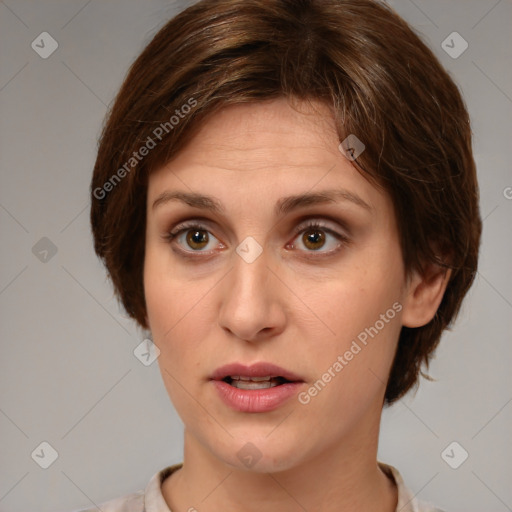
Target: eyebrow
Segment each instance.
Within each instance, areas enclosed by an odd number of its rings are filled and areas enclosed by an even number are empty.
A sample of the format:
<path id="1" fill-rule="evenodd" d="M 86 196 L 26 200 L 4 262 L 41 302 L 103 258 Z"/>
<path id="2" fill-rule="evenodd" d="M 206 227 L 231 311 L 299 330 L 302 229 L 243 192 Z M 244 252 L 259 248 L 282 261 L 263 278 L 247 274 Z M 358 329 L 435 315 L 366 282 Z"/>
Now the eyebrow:
<path id="1" fill-rule="evenodd" d="M 281 216 L 298 209 L 309 206 L 347 201 L 352 203 L 372 213 L 373 208 L 358 195 L 344 189 L 330 189 L 320 191 L 313 193 L 306 193 L 284 197 L 279 199 L 276 203 L 274 210 L 275 216 Z M 221 214 L 225 214 L 225 209 L 219 200 L 214 197 L 196 193 L 176 191 L 165 191 L 157 197 L 152 206 L 153 210 L 159 206 L 174 201 L 179 201 L 195 208 L 207 210 L 213 213 Z"/>

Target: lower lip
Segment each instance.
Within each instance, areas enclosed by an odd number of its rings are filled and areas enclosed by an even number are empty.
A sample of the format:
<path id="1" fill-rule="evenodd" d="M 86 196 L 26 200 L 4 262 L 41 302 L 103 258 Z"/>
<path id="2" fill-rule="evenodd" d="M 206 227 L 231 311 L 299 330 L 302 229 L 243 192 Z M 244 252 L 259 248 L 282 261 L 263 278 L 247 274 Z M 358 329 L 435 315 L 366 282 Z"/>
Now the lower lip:
<path id="1" fill-rule="evenodd" d="M 213 383 L 225 404 L 238 411 L 255 413 L 262 412 L 267 412 L 276 409 L 293 396 L 297 394 L 302 382 L 291 382 L 268 388 L 256 390 L 247 390 L 236 388 L 223 381 L 214 380 Z"/>

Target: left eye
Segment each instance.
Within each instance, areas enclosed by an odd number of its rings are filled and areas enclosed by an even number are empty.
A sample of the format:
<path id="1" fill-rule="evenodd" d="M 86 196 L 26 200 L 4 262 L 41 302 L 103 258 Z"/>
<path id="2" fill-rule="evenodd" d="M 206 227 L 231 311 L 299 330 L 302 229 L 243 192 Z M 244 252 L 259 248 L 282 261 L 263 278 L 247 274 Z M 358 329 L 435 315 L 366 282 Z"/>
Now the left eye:
<path id="1" fill-rule="evenodd" d="M 327 253 L 335 251 L 346 239 L 344 236 L 324 226 L 317 223 L 312 223 L 304 227 L 299 229 L 297 236 L 294 240 L 299 240 L 299 243 L 306 247 L 307 252 L 312 252 L 319 251 L 327 246 L 330 246 L 330 250 L 324 250 L 323 253 Z M 295 243 L 291 243 L 292 248 L 296 247 Z"/>

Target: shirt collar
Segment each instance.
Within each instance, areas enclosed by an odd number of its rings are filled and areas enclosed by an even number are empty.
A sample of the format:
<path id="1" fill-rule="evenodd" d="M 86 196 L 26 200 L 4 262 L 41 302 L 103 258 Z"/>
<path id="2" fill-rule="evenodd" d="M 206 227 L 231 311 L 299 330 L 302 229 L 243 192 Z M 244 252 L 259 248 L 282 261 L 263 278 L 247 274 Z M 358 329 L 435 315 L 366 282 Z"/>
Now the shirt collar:
<path id="1" fill-rule="evenodd" d="M 162 483 L 167 478 L 175 471 L 181 468 L 183 464 L 179 463 L 165 468 L 154 475 L 149 482 L 145 491 L 144 512 L 172 512 L 167 505 L 162 494 Z M 378 462 L 379 466 L 386 475 L 394 480 L 396 484 L 398 492 L 398 500 L 396 512 L 419 512 L 418 503 L 414 496 L 406 487 L 402 477 L 397 469 L 392 466 Z"/>

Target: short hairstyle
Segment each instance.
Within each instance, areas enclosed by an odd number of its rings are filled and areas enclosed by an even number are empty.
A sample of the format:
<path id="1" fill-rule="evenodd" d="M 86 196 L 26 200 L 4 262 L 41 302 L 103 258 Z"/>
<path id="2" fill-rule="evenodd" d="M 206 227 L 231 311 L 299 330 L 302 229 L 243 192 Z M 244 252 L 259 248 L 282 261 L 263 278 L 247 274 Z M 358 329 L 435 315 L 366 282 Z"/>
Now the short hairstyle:
<path id="1" fill-rule="evenodd" d="M 402 328 L 383 403 L 390 404 L 418 383 L 422 363 L 427 367 L 444 329 L 454 320 L 476 273 L 481 230 L 476 169 L 472 153 L 469 115 L 457 86 L 434 55 L 403 19 L 384 3 L 370 0 L 202 0 L 187 8 L 162 27 L 132 65 L 106 119 L 100 140 L 91 186 L 91 221 L 96 254 L 104 261 L 116 293 L 127 312 L 142 328 L 147 328 L 143 275 L 148 175 L 151 171 L 165 165 L 186 145 L 209 118 L 225 106 L 285 97 L 290 101 L 318 101 L 330 107 L 340 142 L 352 133 L 366 145 L 354 163 L 360 173 L 390 196 L 396 216 L 405 271 L 424 270 L 426 265 L 437 264 L 453 270 L 436 316 L 425 327 Z"/>

